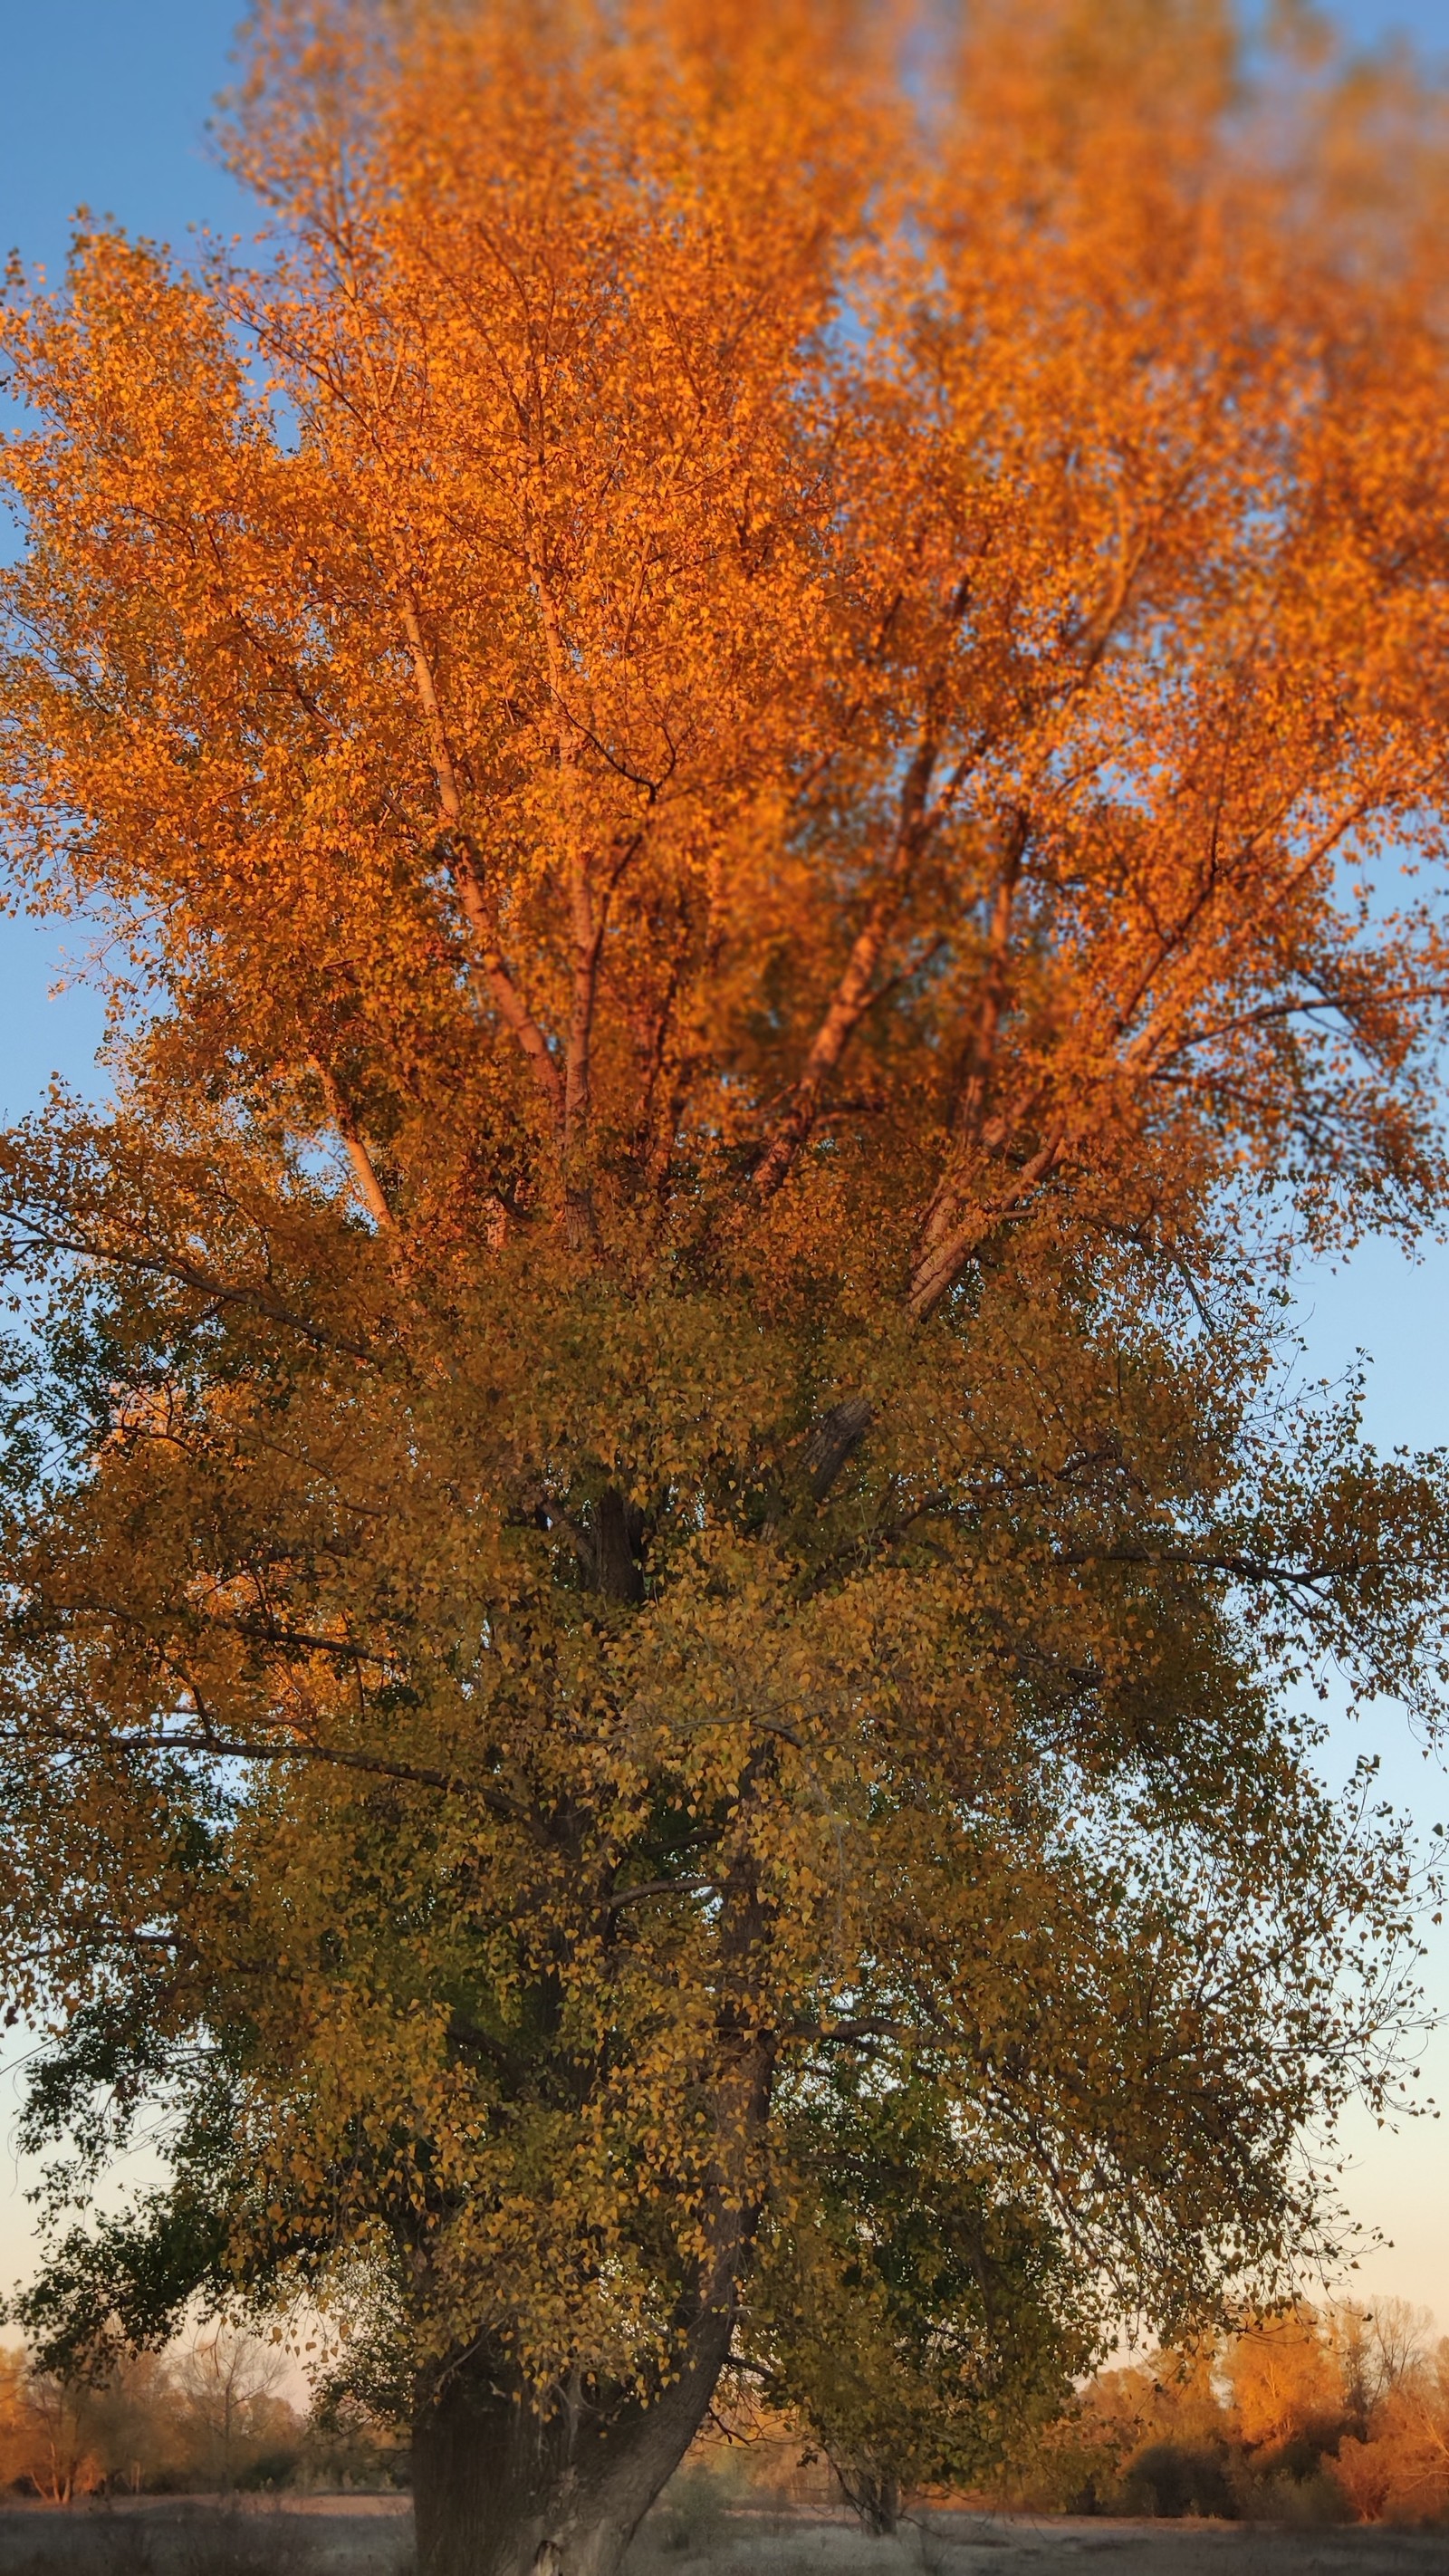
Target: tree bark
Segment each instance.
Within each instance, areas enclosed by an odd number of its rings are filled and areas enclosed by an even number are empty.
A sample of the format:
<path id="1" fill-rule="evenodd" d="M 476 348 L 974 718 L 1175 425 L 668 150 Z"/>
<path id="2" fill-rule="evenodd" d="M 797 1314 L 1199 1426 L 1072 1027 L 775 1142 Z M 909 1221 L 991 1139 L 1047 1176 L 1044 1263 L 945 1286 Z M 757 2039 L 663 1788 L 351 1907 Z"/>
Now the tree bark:
<path id="1" fill-rule="evenodd" d="M 613 1600 L 636 1603 L 643 1601 L 645 1591 L 644 1576 L 638 1553 L 643 1534 L 642 1518 L 617 1487 L 607 1486 L 599 1497 L 592 1514 L 592 1577 L 594 1588 Z"/>
<path id="2" fill-rule="evenodd" d="M 888 2473 L 836 2459 L 832 2464 L 847 2501 L 859 2518 L 865 2530 L 876 2537 L 887 2537 L 895 2533 L 899 2523 L 900 2489 L 897 2479 Z"/>
<path id="3" fill-rule="evenodd" d="M 603 2414 L 584 2402 L 560 2401 L 549 2414 L 499 2389 L 485 2366 L 465 2363 L 421 2411 L 414 2433 L 414 2488 L 419 2576 L 615 2576 L 635 2529 L 683 2458 L 706 2415 L 734 2328 L 733 2290 L 722 2304 L 703 2312 L 690 2336 L 680 2369 L 647 2406 L 634 2402 Z"/>

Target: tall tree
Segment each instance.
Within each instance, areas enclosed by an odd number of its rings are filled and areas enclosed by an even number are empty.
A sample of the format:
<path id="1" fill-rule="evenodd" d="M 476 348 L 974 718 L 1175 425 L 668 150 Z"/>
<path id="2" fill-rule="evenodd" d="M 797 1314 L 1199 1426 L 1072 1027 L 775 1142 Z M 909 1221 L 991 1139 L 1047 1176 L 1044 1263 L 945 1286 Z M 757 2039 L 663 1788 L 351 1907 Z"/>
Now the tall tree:
<path id="1" fill-rule="evenodd" d="M 265 257 L 183 273 L 151 246 L 86 232 L 60 297 L 16 290 L 7 345 L 35 423 L 5 451 L 29 543 L 9 582 L 3 794 L 18 881 L 108 925 L 118 1099 L 101 1118 L 63 1102 L 3 1149 L 5 1238 L 39 1298 L 13 1363 L 3 1678 L 11 1986 L 49 2028 L 30 2123 L 78 2136 L 81 2175 L 160 2102 L 175 2187 L 60 2244 L 28 2310 L 49 2354 L 163 2335 L 183 2298 L 306 2289 L 352 2307 L 372 2384 L 410 2411 L 427 2576 L 607 2576 L 734 2361 L 764 2370 L 871 2472 L 974 2461 L 1135 2301 L 1170 2328 L 1237 2283 L 1263 2289 L 1322 2224 L 1298 2141 L 1357 2082 L 1384 2093 L 1409 1895 L 1392 1821 L 1324 1797 L 1292 1692 L 1331 1663 L 1433 1715 L 1443 1659 L 1444 1476 L 1437 1461 L 1374 1460 L 1347 1404 L 1290 1405 L 1262 1283 L 1289 1241 L 1428 1222 L 1445 1189 L 1431 1075 L 1446 958 L 1428 874 L 1390 906 L 1375 862 L 1442 855 L 1446 359 L 1424 207 L 1435 183 L 1433 107 L 1284 78 L 1257 129 L 1227 20 L 1163 1 L 982 12 L 898 75 L 877 13 L 838 6 L 263 5 L 254 14 L 230 149 L 274 221 Z M 875 2399 L 898 2426 L 892 2460 L 861 2439 Z"/>

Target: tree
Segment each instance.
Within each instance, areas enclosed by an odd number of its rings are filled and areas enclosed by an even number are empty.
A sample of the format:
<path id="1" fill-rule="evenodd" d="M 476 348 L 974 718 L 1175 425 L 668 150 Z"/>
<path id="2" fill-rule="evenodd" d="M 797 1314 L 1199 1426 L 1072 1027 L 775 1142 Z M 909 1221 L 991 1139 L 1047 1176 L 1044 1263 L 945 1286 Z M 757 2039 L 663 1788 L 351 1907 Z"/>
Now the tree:
<path id="1" fill-rule="evenodd" d="M 305 2427 L 295 2410 L 276 2392 L 289 2366 L 277 2348 L 214 2326 L 168 2354 L 146 2350 L 124 2355 L 103 2375 L 94 2366 L 47 2372 L 13 2349 L 0 2354 L 0 2487 L 27 2486 L 54 2504 L 70 2503 L 77 2491 L 187 2486 L 230 2489 L 240 2477 L 283 2474 L 297 2462 Z M 96 2353 L 73 2357 L 95 2365 Z"/>
<path id="2" fill-rule="evenodd" d="M 1343 2370 L 1332 2338 L 1325 2338 L 1316 2311 L 1303 2301 L 1288 2311 L 1259 2321 L 1236 2339 L 1226 2361 L 1240 2437 L 1251 2448 L 1270 2452 L 1286 2450 L 1294 2441 L 1334 2432 L 1344 2417 L 1346 2392 Z"/>
<path id="3" fill-rule="evenodd" d="M 1328 2312 L 1327 2323 L 1348 2417 L 1361 2432 L 1379 2407 L 1421 2372 L 1433 2320 L 1431 2312 L 1398 2299 L 1361 2300 L 1341 2299 Z"/>
<path id="4" fill-rule="evenodd" d="M 189 2449 L 208 2475 L 208 2482 L 229 2493 L 236 2483 L 239 2468 L 250 2463 L 268 2441 L 294 2444 L 300 2421 L 279 2392 L 291 2372 L 291 2360 L 281 2344 L 265 2343 L 220 2319 L 212 2319 L 194 2332 L 175 2365 L 174 2382 Z"/>
<path id="5" fill-rule="evenodd" d="M 1421 2343 L 1415 2351 L 1398 2342 L 1394 2372 L 1384 2379 L 1366 2424 L 1340 2443 L 1334 2465 L 1334 2475 L 1360 2519 L 1441 2520 L 1449 2513 L 1449 2339 L 1440 2338 L 1432 2354 Z"/>
<path id="6" fill-rule="evenodd" d="M 1034 2477 L 1028 2473 L 1027 2501 L 1058 2501 L 1071 2507 L 1177 2517 L 1184 2513 L 1232 2517 L 1236 2504 L 1228 2472 L 1228 2422 L 1220 2397 L 1220 2337 L 1207 2332 L 1184 2351 L 1157 2351 L 1141 2363 L 1100 2372 L 1077 2393 L 1065 2417 L 1038 2443 Z"/>
<path id="7" fill-rule="evenodd" d="M 902 2081 L 873 2082 L 852 2054 L 812 2079 L 793 2111 L 788 2159 L 794 2202 L 789 2221 L 766 2242 L 751 2282 L 750 2317 L 756 2353 L 768 2354 L 770 2393 L 819 2444 L 867 2529 L 894 2529 L 903 2488 L 981 2482 L 1058 2409 L 1067 2377 L 1091 2358 L 1095 2336 L 1059 2239 L 1039 2208 L 1003 2196 L 952 2119 L 949 2098 L 914 2071 Z"/>
<path id="8" fill-rule="evenodd" d="M 78 2491 L 84 2493 L 99 2486 L 105 2473 L 100 2461 L 102 2407 L 95 2388 L 85 2376 L 30 2370 L 24 2376 L 20 2410 L 24 2434 L 24 2470 L 41 2496 L 55 2505 L 70 2505 Z"/>
<path id="9" fill-rule="evenodd" d="M 1321 1793 L 1294 1693 L 1330 1666 L 1434 1719 L 1442 1671 L 1443 1465 L 1369 1453 L 1352 1400 L 1290 1400 L 1269 1290 L 1288 1245 L 1431 1221 L 1444 1192 L 1432 1073 L 1445 947 L 1430 893 L 1376 894 L 1378 861 L 1442 855 L 1445 409 L 1433 237 L 1434 105 L 1303 75 L 1254 116 L 1226 18 L 1155 4 L 980 12 L 943 46 L 924 124 L 879 13 L 836 7 L 265 6 L 255 13 L 230 148 L 275 223 L 268 254 L 184 273 L 153 247 L 85 230 L 61 297 L 16 288 L 7 346 L 35 424 L 6 449 L 28 548 L 8 580 L 4 808 L 18 882 L 105 925 L 116 1014 L 114 1110 L 56 1104 L 3 1150 L 5 1241 L 35 1310 L 12 1354 L 3 1691 L 10 1987 L 51 2034 L 31 2091 L 31 2136 L 76 2138 L 55 2215 L 141 2111 L 164 2117 L 175 2185 L 66 2235 L 24 2309 L 44 2359 L 162 2341 L 184 2301 L 313 2295 L 347 2309 L 353 2384 L 412 2417 L 422 2567 L 606 2576 L 733 2365 L 777 2377 L 842 2442 L 889 2402 L 909 2459 L 982 2458 L 1127 2305 L 1176 2330 L 1233 2285 L 1266 2297 L 1326 2219 L 1297 2142 L 1358 2083 L 1387 2099 L 1413 1892 L 1393 1820 Z"/>
<path id="10" fill-rule="evenodd" d="M 1085 2497 L 1093 2509 L 1302 2521 L 1304 2513 L 1340 2507 L 1362 2520 L 1430 2518 L 1449 2507 L 1449 2339 L 1431 2349 L 1431 2317 L 1399 2300 L 1336 2302 L 1318 2310 L 1299 2299 L 1272 2314 L 1241 2321 L 1230 2334 L 1207 2333 L 1188 2354 L 1159 2351 L 1131 2368 L 1102 2371 L 1078 2390 L 1065 2414 L 1037 2439 L 1019 2495 L 1036 2509 Z"/>

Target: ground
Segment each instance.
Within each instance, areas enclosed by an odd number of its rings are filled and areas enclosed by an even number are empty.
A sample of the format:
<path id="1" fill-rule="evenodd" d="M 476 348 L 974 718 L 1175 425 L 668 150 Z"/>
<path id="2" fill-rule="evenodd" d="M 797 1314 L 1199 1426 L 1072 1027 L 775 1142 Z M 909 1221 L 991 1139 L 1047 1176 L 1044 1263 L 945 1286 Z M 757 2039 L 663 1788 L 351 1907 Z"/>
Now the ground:
<path id="1" fill-rule="evenodd" d="M 1449 2567 L 1449 2534 L 1356 2527 L 1293 2531 L 1233 2525 L 1076 2521 L 938 2513 L 907 2522 L 894 2540 L 872 2540 L 844 2521 L 731 2512 L 692 2532 L 665 2517 L 646 2527 L 631 2557 L 631 2576 L 1117 2576 L 1315 2576 L 1444 2576 Z M 68 2509 L 18 2506 L 0 2510 L 0 2576 L 409 2576 L 412 2564 L 411 2516 L 404 2497 L 326 2497 L 249 2500 L 239 2508 L 199 2499 L 80 2504 Z"/>

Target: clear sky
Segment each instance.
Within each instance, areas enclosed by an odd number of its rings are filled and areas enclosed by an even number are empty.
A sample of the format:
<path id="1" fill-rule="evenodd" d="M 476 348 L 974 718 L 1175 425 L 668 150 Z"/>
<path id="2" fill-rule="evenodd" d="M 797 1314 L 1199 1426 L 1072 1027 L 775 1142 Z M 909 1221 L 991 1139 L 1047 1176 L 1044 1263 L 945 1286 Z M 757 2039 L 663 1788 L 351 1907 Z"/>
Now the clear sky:
<path id="1" fill-rule="evenodd" d="M 234 0 L 0 0 L 0 257 L 13 245 L 58 276 L 76 207 L 116 216 L 128 229 L 183 245 L 189 225 L 247 231 L 248 207 L 208 155 L 205 126 L 211 100 L 227 79 Z M 1449 1254 L 1433 1249 L 1416 1265 L 1375 1244 L 1339 1271 L 1303 1279 L 1301 1308 L 1313 1370 L 1336 1376 L 1361 1348 L 1371 1353 L 1369 1431 L 1382 1445 L 1449 1443 Z M 1444 2123 L 1422 2122 L 1395 2137 L 1354 2122 L 1349 2196 L 1360 2219 L 1392 2236 L 1394 2246 L 1364 2263 L 1363 2286 L 1431 2305 L 1449 2330 L 1449 2034 L 1439 2034 L 1424 2052 L 1424 2084 L 1447 2106 Z M 93 994 L 54 988 L 85 950 L 80 933 L 0 918 L 0 1118 L 25 1113 L 58 1069 L 76 1086 L 93 1086 L 100 1012 Z M 1437 1757 L 1426 1761 L 1387 1715 L 1373 1730 L 1390 1792 L 1425 1825 L 1449 1816 L 1449 1784 Z M 1429 50 L 1449 56 L 1449 0 L 1356 0 L 1337 14 L 1364 40 L 1400 28 Z M 26 2266 L 28 2220 L 14 2161 L 3 2152 L 10 2094 L 0 2074 L 0 2287 Z M 1449 1937 L 1430 1933 L 1433 2000 L 1449 2013 Z M 1362 1742 L 1339 1728 L 1326 1758 L 1345 1771 Z"/>

